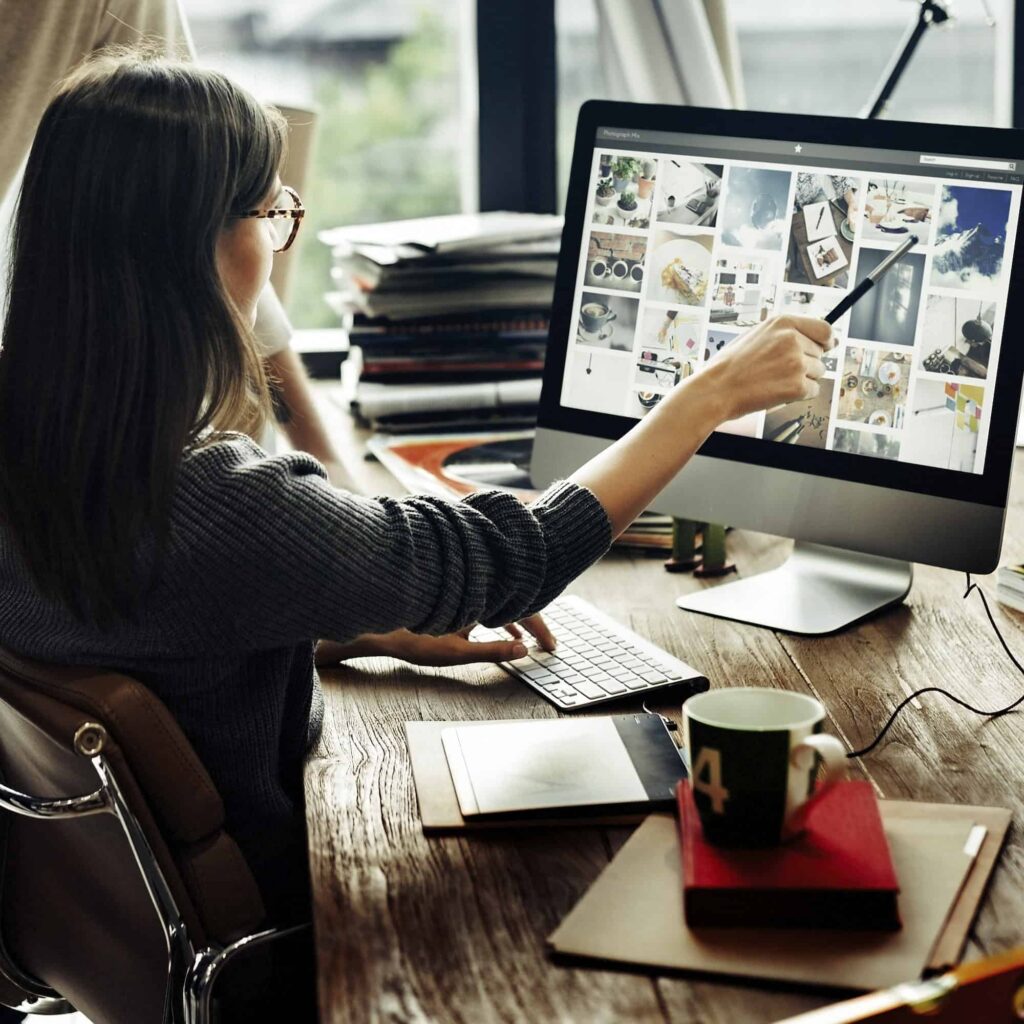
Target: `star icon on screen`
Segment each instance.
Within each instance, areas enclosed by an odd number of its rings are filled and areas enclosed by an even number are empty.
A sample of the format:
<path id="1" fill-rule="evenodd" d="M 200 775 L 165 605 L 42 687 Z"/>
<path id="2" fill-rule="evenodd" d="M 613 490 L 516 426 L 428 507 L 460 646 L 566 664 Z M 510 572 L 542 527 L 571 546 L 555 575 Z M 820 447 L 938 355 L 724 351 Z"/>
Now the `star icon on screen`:
<path id="1" fill-rule="evenodd" d="M 796 144 L 794 148 L 794 152 L 798 154 L 800 154 L 801 153 L 803 148 L 801 144 Z"/>

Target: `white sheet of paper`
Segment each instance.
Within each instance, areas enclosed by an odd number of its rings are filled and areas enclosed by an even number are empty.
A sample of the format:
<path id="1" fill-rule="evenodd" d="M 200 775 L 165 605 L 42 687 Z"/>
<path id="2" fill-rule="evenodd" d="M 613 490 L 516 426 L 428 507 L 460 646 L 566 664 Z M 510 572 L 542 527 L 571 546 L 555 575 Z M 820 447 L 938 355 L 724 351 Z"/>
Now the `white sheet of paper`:
<path id="1" fill-rule="evenodd" d="M 822 202 L 813 203 L 803 207 L 808 243 L 835 234 L 835 229 L 828 202 L 823 200 Z"/>
<path id="2" fill-rule="evenodd" d="M 611 718 L 592 718 L 574 720 L 563 719 L 484 724 L 444 730 L 442 738 L 463 814 L 516 812 L 548 808 L 642 802 L 648 797 Z"/>

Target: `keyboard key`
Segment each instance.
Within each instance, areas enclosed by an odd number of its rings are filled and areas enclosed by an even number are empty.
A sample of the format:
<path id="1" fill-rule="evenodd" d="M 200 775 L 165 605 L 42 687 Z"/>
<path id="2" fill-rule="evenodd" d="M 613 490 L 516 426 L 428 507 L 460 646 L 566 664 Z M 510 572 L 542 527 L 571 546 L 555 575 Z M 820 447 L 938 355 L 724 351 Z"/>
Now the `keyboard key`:
<path id="1" fill-rule="evenodd" d="M 568 671 L 574 670 L 561 659 L 556 658 L 546 660 L 540 664 L 540 667 L 560 675 Z"/>
<path id="2" fill-rule="evenodd" d="M 567 685 L 563 681 L 559 681 L 551 686 L 546 691 L 552 697 L 558 698 L 575 693 L 575 689 Z"/>
<path id="3" fill-rule="evenodd" d="M 530 656 L 539 664 L 546 664 L 550 662 L 559 660 L 558 656 L 555 653 L 542 650 L 538 650 Z"/>
<path id="4" fill-rule="evenodd" d="M 587 699 L 582 694 L 574 693 L 570 696 L 564 696 L 557 699 L 559 704 L 563 706 L 575 706 L 587 703 Z"/>
<path id="5" fill-rule="evenodd" d="M 606 681 L 598 683 L 606 693 L 611 694 L 623 693 L 627 691 L 627 688 L 621 683 L 615 680 L 609 678 Z"/>
<path id="6" fill-rule="evenodd" d="M 628 689 L 633 690 L 645 689 L 649 687 L 649 684 L 642 679 L 634 675 L 630 675 L 624 679 L 620 680 Z"/>
<path id="7" fill-rule="evenodd" d="M 553 673 L 546 671 L 540 674 L 536 674 L 532 672 L 525 673 L 531 682 L 537 684 L 541 684 L 549 682 L 557 681 L 558 677 Z"/>
<path id="8" fill-rule="evenodd" d="M 647 671 L 640 673 L 641 678 L 650 684 L 654 684 L 667 681 L 667 677 L 663 674 L 658 672 Z"/>
<path id="9" fill-rule="evenodd" d="M 599 686 L 592 682 L 586 681 L 576 684 L 576 688 L 586 697 L 590 699 L 600 699 L 606 696 L 606 692 Z"/>
<path id="10" fill-rule="evenodd" d="M 674 676 L 678 674 L 678 670 L 676 666 L 667 662 L 655 660 L 650 663 L 654 670 L 663 672 L 667 675 Z"/>

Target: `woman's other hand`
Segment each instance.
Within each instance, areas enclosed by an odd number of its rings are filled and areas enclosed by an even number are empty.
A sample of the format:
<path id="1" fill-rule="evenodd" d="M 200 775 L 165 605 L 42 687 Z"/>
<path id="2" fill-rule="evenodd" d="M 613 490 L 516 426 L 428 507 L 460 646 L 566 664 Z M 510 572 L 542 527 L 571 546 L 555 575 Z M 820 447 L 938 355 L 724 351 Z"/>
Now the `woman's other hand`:
<path id="1" fill-rule="evenodd" d="M 548 650 L 554 650 L 555 639 L 539 614 L 504 627 L 514 638 L 507 641 L 478 642 L 469 640 L 470 626 L 459 632 L 437 637 L 413 633 L 403 628 L 384 634 L 366 634 L 346 643 L 322 640 L 316 648 L 316 665 L 323 667 L 358 657 L 375 656 L 390 656 L 416 665 L 437 667 L 478 663 L 495 663 L 525 657 L 528 651 L 522 639 L 524 629 L 535 637 L 541 647 Z"/>
<path id="2" fill-rule="evenodd" d="M 798 400 L 817 396 L 824 367 L 820 357 L 834 345 L 831 325 L 821 319 L 790 315 L 770 319 L 752 329 L 725 349 L 703 373 L 693 378 L 693 385 L 698 387 L 701 376 L 710 375 L 722 396 L 729 419 Z"/>

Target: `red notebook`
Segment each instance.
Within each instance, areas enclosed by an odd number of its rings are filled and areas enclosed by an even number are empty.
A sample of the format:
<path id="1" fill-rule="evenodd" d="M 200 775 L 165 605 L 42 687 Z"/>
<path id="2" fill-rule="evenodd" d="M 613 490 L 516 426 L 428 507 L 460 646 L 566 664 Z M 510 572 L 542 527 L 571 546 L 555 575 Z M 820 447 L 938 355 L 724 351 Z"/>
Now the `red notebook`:
<path id="1" fill-rule="evenodd" d="M 836 784 L 811 811 L 806 831 L 798 838 L 780 846 L 764 849 L 726 849 L 706 843 L 688 783 L 682 781 L 677 790 L 682 851 L 685 917 L 691 927 L 743 926 L 894 930 L 901 928 L 897 900 L 899 889 L 874 792 L 869 782 L 851 781 Z"/>

